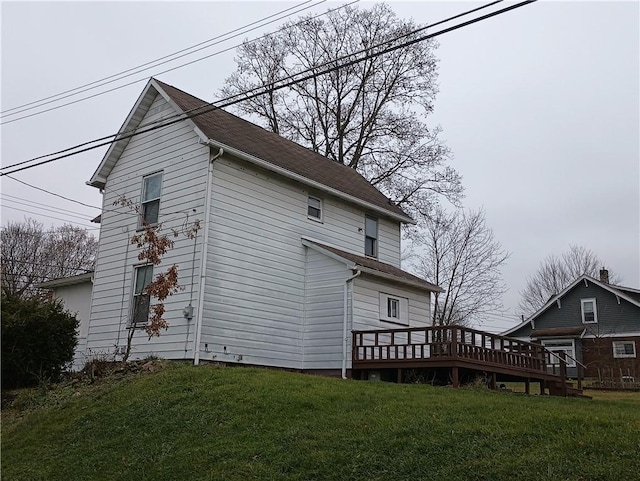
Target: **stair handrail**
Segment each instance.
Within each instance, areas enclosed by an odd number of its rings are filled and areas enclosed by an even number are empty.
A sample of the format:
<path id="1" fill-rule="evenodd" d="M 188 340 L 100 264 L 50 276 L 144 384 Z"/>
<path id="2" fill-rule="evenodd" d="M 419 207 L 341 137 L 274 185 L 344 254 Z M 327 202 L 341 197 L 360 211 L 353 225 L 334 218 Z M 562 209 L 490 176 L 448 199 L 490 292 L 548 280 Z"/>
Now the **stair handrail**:
<path id="1" fill-rule="evenodd" d="M 577 366 L 579 365 L 583 369 L 577 368 L 577 374 L 578 389 L 582 389 L 582 380 L 583 376 L 581 374 L 582 372 L 586 372 L 586 366 L 572 356 L 566 353 L 566 351 L 562 351 L 564 358 L 559 356 L 552 351 L 548 350 L 547 348 L 543 346 L 544 350 L 555 357 L 559 359 L 560 363 L 564 364 L 564 370 L 566 375 L 567 360 L 566 362 L 567 357 L 573 360 Z"/>

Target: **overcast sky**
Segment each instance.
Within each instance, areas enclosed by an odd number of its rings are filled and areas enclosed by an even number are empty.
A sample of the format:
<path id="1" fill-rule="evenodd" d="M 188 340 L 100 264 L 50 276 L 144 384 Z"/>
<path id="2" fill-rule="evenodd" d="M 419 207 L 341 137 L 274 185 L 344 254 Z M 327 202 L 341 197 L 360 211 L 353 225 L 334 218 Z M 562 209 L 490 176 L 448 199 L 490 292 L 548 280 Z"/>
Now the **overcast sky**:
<path id="1" fill-rule="evenodd" d="M 628 286 L 640 288 L 640 59 L 639 2 L 545 2 L 541 1 L 439 37 L 439 91 L 430 124 L 441 124 L 445 141 L 455 154 L 450 164 L 462 174 L 466 195 L 463 205 L 473 208 L 483 207 L 497 239 L 512 255 L 502 273 L 509 289 L 503 300 L 509 314 L 488 316 L 483 326 L 496 331 L 517 321 L 519 293 L 545 256 L 565 252 L 572 243 L 591 248 Z M 153 2 L 67 3 L 1 2 L 1 103 L 3 111 L 98 80 L 242 27 L 300 3 L 264 2 Z M 254 38 L 282 24 L 278 21 L 187 57 L 62 101 L 68 102 L 137 80 L 133 85 L 45 113 L 1 126 L 2 167 L 117 132 L 150 75 L 211 102 L 235 67 L 232 50 L 166 73 L 159 72 L 233 46 L 244 38 Z M 97 230 L 89 221 L 100 211 L 69 202 L 1 177 L 2 225 L 31 215 L 48 226 L 71 222 Z M 15 174 L 18 179 L 97 207 L 102 202 L 98 190 L 85 185 L 105 152 L 106 147 Z M 390 2 L 398 16 L 431 24 L 481 3 L 425 2 Z M 304 11 L 319 13 L 341 4 L 328 1 Z M 2 118 L 4 122 L 39 111 L 35 109 Z M 372 3 L 360 2 L 362 9 Z"/>

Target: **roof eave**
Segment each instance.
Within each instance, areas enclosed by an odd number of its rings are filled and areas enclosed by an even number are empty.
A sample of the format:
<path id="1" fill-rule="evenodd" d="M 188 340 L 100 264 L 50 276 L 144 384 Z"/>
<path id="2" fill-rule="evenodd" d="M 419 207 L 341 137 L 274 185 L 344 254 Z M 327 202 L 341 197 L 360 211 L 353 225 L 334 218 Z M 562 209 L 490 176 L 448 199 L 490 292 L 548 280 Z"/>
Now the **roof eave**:
<path id="1" fill-rule="evenodd" d="M 317 244 L 314 240 L 303 237 L 301 239 L 303 245 L 310 248 L 344 264 L 351 270 L 358 270 L 366 274 L 373 275 L 371 276 L 382 278 L 423 290 L 430 292 L 446 292 L 438 286 L 437 286 L 426 283 L 422 283 L 382 272 L 375 269 L 368 268 L 348 259 L 347 259 L 322 247 L 322 245 Z"/>
<path id="2" fill-rule="evenodd" d="M 207 144 L 216 148 L 221 148 L 226 152 L 253 164 L 309 186 L 337 197 L 384 216 L 400 222 L 416 225 L 416 221 L 406 215 L 402 215 L 382 208 L 378 206 L 313 180 L 273 164 L 269 162 L 210 138 L 207 142 Z"/>
<path id="3" fill-rule="evenodd" d="M 431 286 L 407 279 L 373 269 L 358 265 L 357 264 L 357 268 L 362 272 L 373 276 L 382 278 L 393 281 L 397 283 L 410 286 L 424 291 L 441 293 L 446 291 L 438 286 Z"/>
<path id="4" fill-rule="evenodd" d="M 159 87 L 152 78 L 150 79 L 145 86 L 119 130 L 114 139 L 125 132 L 134 130 L 139 126 L 155 97 L 159 92 Z M 107 178 L 111 170 L 131 139 L 129 138 L 112 141 L 108 149 L 90 180 L 86 182 L 87 185 L 101 189 L 105 187 Z"/>
<path id="5" fill-rule="evenodd" d="M 36 285 L 36 287 L 45 289 L 49 289 L 59 287 L 75 285 L 84 283 L 88 281 L 91 281 L 94 274 L 94 271 L 86 273 L 68 277 L 50 280 Z"/>

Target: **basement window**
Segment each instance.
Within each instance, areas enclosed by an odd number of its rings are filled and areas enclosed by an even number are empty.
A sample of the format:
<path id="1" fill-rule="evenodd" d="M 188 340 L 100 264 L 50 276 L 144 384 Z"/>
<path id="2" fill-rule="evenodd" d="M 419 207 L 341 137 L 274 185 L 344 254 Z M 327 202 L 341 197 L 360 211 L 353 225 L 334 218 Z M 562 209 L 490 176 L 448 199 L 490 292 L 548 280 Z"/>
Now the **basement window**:
<path id="1" fill-rule="evenodd" d="M 636 358 L 636 350 L 634 341 L 613 341 L 613 358 Z"/>
<path id="2" fill-rule="evenodd" d="M 597 317 L 596 298 L 590 298 L 588 299 L 581 299 L 581 305 L 582 323 L 597 323 Z"/>

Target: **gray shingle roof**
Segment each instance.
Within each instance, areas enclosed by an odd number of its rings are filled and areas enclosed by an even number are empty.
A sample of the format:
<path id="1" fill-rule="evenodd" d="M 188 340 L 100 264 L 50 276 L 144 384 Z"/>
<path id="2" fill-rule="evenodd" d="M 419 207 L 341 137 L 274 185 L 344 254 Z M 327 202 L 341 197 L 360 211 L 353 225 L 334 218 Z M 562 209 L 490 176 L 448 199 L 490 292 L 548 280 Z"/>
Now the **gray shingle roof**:
<path id="1" fill-rule="evenodd" d="M 214 109 L 191 119 L 198 128 L 210 139 L 219 142 L 263 160 L 274 165 L 374 205 L 391 213 L 409 218 L 405 212 L 394 204 L 363 177 L 353 169 L 331 160 L 300 145 L 221 109 Z M 153 79 L 184 112 L 210 105 L 204 101 L 172 86 Z"/>
<path id="2" fill-rule="evenodd" d="M 421 278 L 390 264 L 384 263 L 374 259 L 354 254 L 307 239 L 304 242 L 315 245 L 342 258 L 354 263 L 355 265 L 363 267 L 397 279 L 400 282 L 408 282 L 418 287 L 434 292 L 443 292 L 443 289 L 436 285 L 432 284 Z"/>

